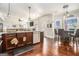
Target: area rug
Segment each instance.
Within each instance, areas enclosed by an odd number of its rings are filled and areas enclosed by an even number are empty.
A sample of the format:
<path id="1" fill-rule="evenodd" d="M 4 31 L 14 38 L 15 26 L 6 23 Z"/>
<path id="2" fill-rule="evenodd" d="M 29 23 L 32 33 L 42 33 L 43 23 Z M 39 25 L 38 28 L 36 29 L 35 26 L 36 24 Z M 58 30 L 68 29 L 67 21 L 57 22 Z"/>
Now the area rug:
<path id="1" fill-rule="evenodd" d="M 32 50 L 33 48 L 33 46 L 27 46 L 29 47 L 26 46 L 24 47 L 23 47 L 16 49 L 13 50 L 14 54 L 14 56 L 19 56 L 19 55 Z M 0 56 L 9 56 L 7 53 L 7 52 L 3 53 L 0 53 Z"/>

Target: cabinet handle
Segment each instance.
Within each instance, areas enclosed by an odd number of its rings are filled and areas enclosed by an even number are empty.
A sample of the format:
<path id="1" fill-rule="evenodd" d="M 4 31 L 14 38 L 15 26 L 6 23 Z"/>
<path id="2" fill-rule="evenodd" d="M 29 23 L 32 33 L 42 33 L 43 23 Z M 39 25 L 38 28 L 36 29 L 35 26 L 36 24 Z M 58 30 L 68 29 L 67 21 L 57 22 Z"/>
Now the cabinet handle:
<path id="1" fill-rule="evenodd" d="M 23 37 L 23 41 L 25 42 L 26 41 L 26 37 Z"/>

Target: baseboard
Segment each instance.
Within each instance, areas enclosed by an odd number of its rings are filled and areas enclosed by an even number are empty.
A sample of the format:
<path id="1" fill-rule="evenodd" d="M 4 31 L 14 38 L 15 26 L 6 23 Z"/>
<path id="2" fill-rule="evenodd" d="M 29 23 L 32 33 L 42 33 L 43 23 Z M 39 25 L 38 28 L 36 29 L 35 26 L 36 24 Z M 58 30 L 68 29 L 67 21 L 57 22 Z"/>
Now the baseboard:
<path id="1" fill-rule="evenodd" d="M 43 36 L 51 39 L 54 39 L 54 37 L 52 36 Z"/>
<path id="2" fill-rule="evenodd" d="M 55 39 L 47 36 L 43 36 L 46 38 L 51 39 Z"/>
<path id="3" fill-rule="evenodd" d="M 32 44 L 35 45 L 36 45 L 40 43 L 41 42 L 37 42 L 37 43 Z"/>

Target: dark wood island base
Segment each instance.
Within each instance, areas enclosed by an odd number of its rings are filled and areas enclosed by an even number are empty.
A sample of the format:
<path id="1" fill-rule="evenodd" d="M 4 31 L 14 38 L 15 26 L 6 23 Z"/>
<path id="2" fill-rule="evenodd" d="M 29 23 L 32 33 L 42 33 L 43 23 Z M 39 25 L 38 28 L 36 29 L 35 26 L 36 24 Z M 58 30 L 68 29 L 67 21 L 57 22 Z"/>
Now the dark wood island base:
<path id="1" fill-rule="evenodd" d="M 33 44 L 33 32 L 24 32 L 20 33 L 8 33 L 2 34 L 2 41 L 3 39 L 2 48 L 2 52 L 6 52 L 10 55 L 14 55 L 13 52 L 13 50 L 21 47 L 28 46 Z"/>

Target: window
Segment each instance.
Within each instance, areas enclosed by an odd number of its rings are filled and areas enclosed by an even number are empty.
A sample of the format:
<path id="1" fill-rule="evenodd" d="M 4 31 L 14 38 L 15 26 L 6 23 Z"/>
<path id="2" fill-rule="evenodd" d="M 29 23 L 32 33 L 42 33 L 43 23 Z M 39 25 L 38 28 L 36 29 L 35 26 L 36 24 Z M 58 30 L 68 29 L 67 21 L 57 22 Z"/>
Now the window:
<path id="1" fill-rule="evenodd" d="M 77 24 L 77 18 L 75 17 L 68 17 L 65 21 L 65 29 L 68 30 L 73 31 L 70 29 L 75 29 Z"/>

